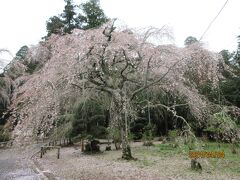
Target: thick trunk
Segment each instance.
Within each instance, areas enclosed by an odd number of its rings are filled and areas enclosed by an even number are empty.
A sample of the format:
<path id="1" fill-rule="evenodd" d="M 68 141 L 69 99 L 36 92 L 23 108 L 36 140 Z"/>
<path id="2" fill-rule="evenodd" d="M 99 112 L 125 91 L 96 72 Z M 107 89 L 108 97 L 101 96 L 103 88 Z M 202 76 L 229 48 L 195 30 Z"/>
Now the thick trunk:
<path id="1" fill-rule="evenodd" d="M 113 94 L 113 98 L 111 110 L 111 127 L 116 129 L 120 129 L 121 131 L 122 150 L 122 158 L 128 160 L 133 158 L 131 154 L 131 150 L 128 139 L 128 118 L 129 116 L 127 112 L 128 112 L 127 101 L 126 97 L 124 94 L 124 93 L 118 91 Z"/>

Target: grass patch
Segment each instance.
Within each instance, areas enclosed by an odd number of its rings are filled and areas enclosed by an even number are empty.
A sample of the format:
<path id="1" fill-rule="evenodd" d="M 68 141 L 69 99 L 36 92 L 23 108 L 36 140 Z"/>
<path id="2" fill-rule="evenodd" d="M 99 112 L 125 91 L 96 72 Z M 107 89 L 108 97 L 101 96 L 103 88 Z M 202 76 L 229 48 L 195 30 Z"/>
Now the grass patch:
<path id="1" fill-rule="evenodd" d="M 188 156 L 189 150 L 189 146 L 182 144 L 176 147 L 172 147 L 172 143 L 166 143 L 164 144 L 157 144 L 153 146 L 149 147 L 143 147 L 145 146 L 133 148 L 133 155 L 139 160 L 135 162 L 137 166 L 144 167 L 148 167 L 157 166 L 157 162 L 161 163 L 163 161 L 172 161 L 176 160 L 184 162 L 189 161 L 190 166 L 190 160 Z M 231 174 L 240 175 L 240 144 L 236 146 L 237 154 L 232 154 L 231 144 L 226 143 L 206 142 L 200 142 L 201 151 L 224 151 L 225 155 L 225 158 L 207 158 L 201 159 L 202 164 L 203 168 L 206 173 L 211 173 L 215 171 L 224 174 Z"/>

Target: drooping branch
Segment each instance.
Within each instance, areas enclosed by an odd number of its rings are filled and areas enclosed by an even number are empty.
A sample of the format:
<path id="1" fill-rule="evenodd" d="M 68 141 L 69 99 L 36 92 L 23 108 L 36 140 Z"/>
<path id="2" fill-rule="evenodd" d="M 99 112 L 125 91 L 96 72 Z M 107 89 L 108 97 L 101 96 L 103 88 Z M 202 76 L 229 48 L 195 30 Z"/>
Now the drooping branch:
<path id="1" fill-rule="evenodd" d="M 171 113 L 176 119 L 180 119 L 186 124 L 188 128 L 188 132 L 197 140 L 197 139 L 194 133 L 193 132 L 191 127 L 185 118 L 181 116 L 177 115 L 177 113 L 175 109 L 175 107 L 181 106 L 185 106 L 189 104 L 180 104 L 171 106 L 167 106 L 163 104 L 153 104 L 155 105 L 148 103 L 149 104 L 142 109 L 149 107 L 155 108 L 159 107 L 163 107 L 164 108 L 169 112 L 171 112 Z"/>
<path id="2" fill-rule="evenodd" d="M 148 84 L 146 84 L 140 88 L 134 91 L 131 96 L 130 100 L 134 100 L 133 99 L 137 94 L 150 87 L 158 84 L 167 76 L 170 71 L 174 69 L 174 68 L 182 59 L 178 61 L 177 61 L 169 68 L 168 68 L 167 72 L 162 75 L 161 77 L 154 81 Z"/>

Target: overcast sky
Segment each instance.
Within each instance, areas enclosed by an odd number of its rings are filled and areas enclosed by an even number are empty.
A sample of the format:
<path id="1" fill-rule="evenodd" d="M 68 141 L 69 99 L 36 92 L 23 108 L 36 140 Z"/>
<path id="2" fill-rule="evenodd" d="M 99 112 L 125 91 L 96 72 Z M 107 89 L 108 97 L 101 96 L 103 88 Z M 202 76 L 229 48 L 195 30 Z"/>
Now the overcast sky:
<path id="1" fill-rule="evenodd" d="M 149 26 L 162 27 L 163 25 L 167 25 L 172 28 L 177 46 L 183 46 L 183 43 L 186 37 L 191 35 L 199 39 L 209 24 L 219 11 L 226 0 L 101 0 L 101 5 L 107 16 L 111 18 L 118 18 L 124 22 L 130 27 L 145 27 Z M 8 48 L 14 55 L 21 46 L 36 44 L 42 37 L 46 35 L 46 22 L 49 17 L 59 14 L 62 12 L 64 5 L 64 0 L 1 0 L 0 5 L 0 20 L 1 24 L 0 33 L 0 48 Z M 228 49 L 232 50 L 236 49 L 237 43 L 236 35 L 240 35 L 240 22 L 239 24 L 240 13 L 239 9 L 240 5 L 240 0 L 229 0 L 229 1 L 225 8 L 204 37 L 203 40 L 208 48 L 215 51 L 219 51 L 223 49 Z M 80 4 L 84 0 L 75 0 L 75 4 Z"/>

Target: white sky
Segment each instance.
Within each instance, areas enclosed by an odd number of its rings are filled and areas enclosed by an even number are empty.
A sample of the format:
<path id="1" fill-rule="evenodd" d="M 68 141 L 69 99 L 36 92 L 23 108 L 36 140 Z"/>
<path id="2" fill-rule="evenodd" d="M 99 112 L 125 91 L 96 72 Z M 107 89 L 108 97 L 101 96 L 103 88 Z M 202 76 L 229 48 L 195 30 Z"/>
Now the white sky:
<path id="1" fill-rule="evenodd" d="M 149 26 L 162 27 L 164 24 L 170 26 L 174 32 L 175 42 L 178 46 L 182 46 L 185 39 L 190 35 L 199 38 L 203 33 L 210 22 L 216 15 L 226 0 L 101 0 L 101 6 L 108 17 L 113 18 L 118 18 L 124 22 L 130 27 L 145 27 Z M 0 33 L 0 48 L 8 48 L 14 55 L 21 46 L 35 44 L 40 41 L 42 37 L 46 35 L 46 21 L 50 17 L 61 13 L 64 7 L 64 0 L 1 0 L 0 5 L 0 20 L 1 24 Z M 237 45 L 236 35 L 240 35 L 240 25 L 239 23 L 240 13 L 239 9 L 240 5 L 240 0 L 229 0 L 229 1 L 225 8 L 218 18 L 204 37 L 203 40 L 206 44 L 206 47 L 217 52 L 223 49 L 235 50 Z M 80 4 L 84 0 L 75 0 L 75 4 Z"/>

